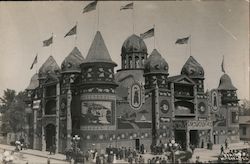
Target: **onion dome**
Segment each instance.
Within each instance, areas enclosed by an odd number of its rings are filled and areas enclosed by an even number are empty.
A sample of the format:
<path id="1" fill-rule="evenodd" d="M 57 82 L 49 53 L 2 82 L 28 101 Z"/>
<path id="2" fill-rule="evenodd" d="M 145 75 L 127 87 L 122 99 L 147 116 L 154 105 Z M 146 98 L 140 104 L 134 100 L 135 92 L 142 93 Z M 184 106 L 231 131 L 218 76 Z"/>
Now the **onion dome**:
<path id="1" fill-rule="evenodd" d="M 39 71 L 39 78 L 44 78 L 49 74 L 56 74 L 60 72 L 60 68 L 53 57 L 51 55 L 40 68 Z"/>
<path id="2" fill-rule="evenodd" d="M 229 76 L 230 75 L 224 74 L 223 74 L 220 79 L 219 86 L 218 85 L 218 90 L 237 90 L 237 88 L 233 86 L 231 79 Z"/>
<path id="3" fill-rule="evenodd" d="M 84 60 L 84 59 L 81 53 L 77 47 L 74 47 L 74 48 L 70 53 L 64 60 L 61 65 L 62 73 L 67 73 L 78 72 L 82 71 L 80 69 L 80 65 Z"/>
<path id="4" fill-rule="evenodd" d="M 204 71 L 201 65 L 191 56 L 190 56 L 184 65 L 181 71 L 181 74 L 186 75 L 191 78 L 204 78 Z"/>
<path id="5" fill-rule="evenodd" d="M 83 62 L 86 63 L 94 63 L 98 62 L 111 63 L 115 65 L 116 65 L 116 63 L 112 61 L 112 60 L 109 53 L 107 48 L 102 37 L 101 33 L 98 30 L 97 32 L 89 50 L 85 61 Z"/>
<path id="6" fill-rule="evenodd" d="M 168 70 L 169 68 L 168 64 L 158 51 L 155 49 L 154 49 L 151 54 L 146 61 L 145 66 L 145 71 L 143 72 L 148 73 L 161 73 L 168 74 Z"/>
<path id="7" fill-rule="evenodd" d="M 30 83 L 28 87 L 27 86 L 26 90 L 32 90 L 36 89 L 39 85 L 38 74 L 37 73 L 33 75 L 30 81 Z"/>
<path id="8" fill-rule="evenodd" d="M 138 36 L 134 34 L 132 35 L 125 40 L 122 47 L 122 53 L 140 52 L 144 52 L 145 53 L 147 52 L 147 48 L 145 43 L 142 38 L 141 38 Z"/>

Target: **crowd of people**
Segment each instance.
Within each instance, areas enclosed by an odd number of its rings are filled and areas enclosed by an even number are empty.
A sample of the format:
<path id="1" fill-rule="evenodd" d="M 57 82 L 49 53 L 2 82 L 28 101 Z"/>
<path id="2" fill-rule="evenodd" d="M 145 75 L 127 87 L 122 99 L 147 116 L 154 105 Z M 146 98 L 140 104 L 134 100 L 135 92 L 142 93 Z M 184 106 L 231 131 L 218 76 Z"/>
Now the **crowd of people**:
<path id="1" fill-rule="evenodd" d="M 221 163 L 230 163 L 228 162 L 233 163 L 247 163 L 249 160 L 249 155 L 247 151 L 247 149 L 242 149 L 244 150 L 228 150 L 230 151 L 226 153 L 223 151 L 218 158 L 218 161 Z"/>
<path id="2" fill-rule="evenodd" d="M 144 154 L 145 153 L 144 144 L 140 145 L 140 146 L 139 150 L 133 149 L 131 147 L 125 148 L 127 147 L 114 148 L 111 146 L 110 145 L 107 149 L 106 147 L 106 152 L 102 154 L 98 154 L 97 150 L 88 150 L 85 154 L 85 159 L 87 162 L 91 160 L 93 162 L 97 164 L 108 163 L 117 163 L 117 160 L 124 161 L 129 162 L 127 163 L 133 164 L 131 163 L 141 164 L 145 163 L 145 160 L 142 155 L 138 155 L 140 154 Z"/>

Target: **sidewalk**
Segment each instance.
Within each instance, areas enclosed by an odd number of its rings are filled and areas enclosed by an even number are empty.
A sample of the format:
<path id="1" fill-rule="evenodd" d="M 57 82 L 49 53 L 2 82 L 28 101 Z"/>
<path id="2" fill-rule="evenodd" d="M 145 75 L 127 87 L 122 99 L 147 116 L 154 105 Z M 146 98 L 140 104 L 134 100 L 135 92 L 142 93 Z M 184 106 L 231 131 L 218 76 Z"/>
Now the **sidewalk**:
<path id="1" fill-rule="evenodd" d="M 194 151 L 194 153 L 191 160 L 194 161 L 196 161 L 196 157 L 198 156 L 201 158 L 199 159 L 201 162 L 216 161 L 217 161 L 221 150 L 220 151 L 221 144 L 215 144 L 217 145 L 213 145 L 213 150 L 209 150 L 204 148 L 196 148 Z M 249 144 L 245 144 L 242 142 L 238 142 L 240 143 L 233 143 L 229 144 L 229 149 L 226 149 L 225 152 L 229 152 L 230 149 L 239 149 L 250 148 L 250 146 Z M 224 144 L 223 145 L 224 147 Z"/>
<path id="2" fill-rule="evenodd" d="M 32 149 L 29 149 L 25 150 L 21 150 L 20 152 L 24 154 L 33 155 L 38 157 L 47 158 L 48 158 L 61 161 L 65 161 L 66 157 L 65 155 L 61 154 L 49 155 L 49 152 L 45 151 L 34 150 Z M 15 149 L 15 147 L 13 146 L 0 144 L 0 149 L 6 149 L 4 150 L 14 151 Z"/>

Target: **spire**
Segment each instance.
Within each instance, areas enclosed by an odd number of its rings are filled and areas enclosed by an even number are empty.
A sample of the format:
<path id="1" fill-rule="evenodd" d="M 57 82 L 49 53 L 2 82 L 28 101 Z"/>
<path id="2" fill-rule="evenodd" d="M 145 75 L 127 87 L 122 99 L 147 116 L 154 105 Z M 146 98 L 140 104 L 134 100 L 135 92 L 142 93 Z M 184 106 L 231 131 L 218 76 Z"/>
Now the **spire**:
<path id="1" fill-rule="evenodd" d="M 85 61 L 83 62 L 85 63 L 102 62 L 112 63 L 116 65 L 112 60 L 105 44 L 101 34 L 98 30 L 93 41 L 89 50 Z"/>
<path id="2" fill-rule="evenodd" d="M 41 77 L 49 73 L 55 73 L 60 72 L 60 68 L 53 57 L 51 55 L 44 63 L 40 68 L 39 71 L 39 77 Z"/>

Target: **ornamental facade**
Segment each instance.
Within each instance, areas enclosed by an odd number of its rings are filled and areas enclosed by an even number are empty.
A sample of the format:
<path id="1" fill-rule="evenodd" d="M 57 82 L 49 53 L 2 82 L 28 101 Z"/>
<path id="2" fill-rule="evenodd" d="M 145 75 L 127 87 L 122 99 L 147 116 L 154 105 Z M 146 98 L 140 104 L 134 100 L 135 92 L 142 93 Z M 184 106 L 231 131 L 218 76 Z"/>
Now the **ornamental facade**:
<path id="1" fill-rule="evenodd" d="M 149 55 L 146 45 L 142 39 L 134 34 L 126 39 L 121 48 L 121 68 L 115 73 L 114 68 L 118 65 L 113 62 L 100 32 L 98 30 L 85 59 L 76 46 L 59 67 L 51 55 L 33 77 L 27 89 L 28 95 L 27 104 L 33 109 L 32 118 L 30 122 L 29 139 L 34 149 L 46 151 L 52 146 L 56 146 L 56 152 L 62 152 L 71 146 L 72 135 L 80 135 L 80 145 L 82 150 L 93 149 L 104 152 L 107 146 L 120 147 L 130 147 L 138 149 L 142 143 L 148 151 L 151 145 L 167 142 L 173 138 L 185 149 L 189 148 L 190 144 L 201 147 L 209 142 L 218 143 L 224 143 L 227 138 L 232 142 L 237 142 L 239 138 L 238 109 L 238 101 L 236 91 L 229 76 L 225 73 L 220 80 L 219 87 L 210 91 L 204 92 L 204 77 L 205 73 L 201 65 L 191 55 L 182 68 L 180 75 L 169 76 L 169 67 L 167 62 L 155 48 Z"/>

